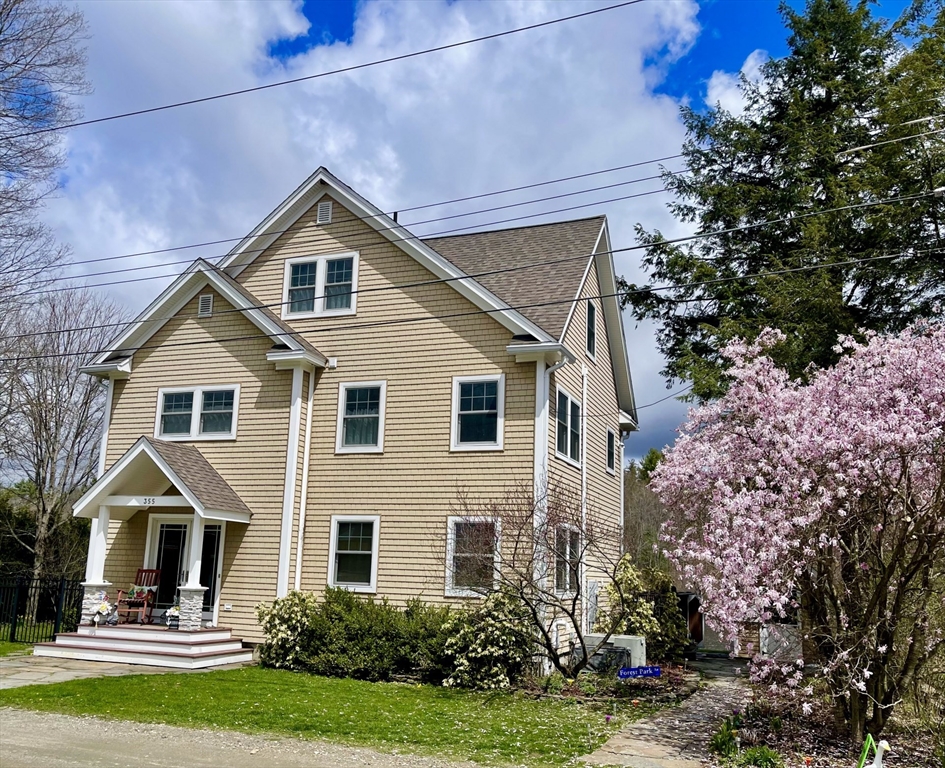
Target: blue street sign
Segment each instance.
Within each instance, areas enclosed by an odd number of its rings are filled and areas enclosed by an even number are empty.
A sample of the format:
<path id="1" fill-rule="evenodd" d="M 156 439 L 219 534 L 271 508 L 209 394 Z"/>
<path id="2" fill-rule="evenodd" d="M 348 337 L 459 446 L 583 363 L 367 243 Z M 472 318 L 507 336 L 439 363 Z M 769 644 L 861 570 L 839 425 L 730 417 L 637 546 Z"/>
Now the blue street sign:
<path id="1" fill-rule="evenodd" d="M 658 666 L 644 666 L 642 667 L 623 667 L 618 670 L 618 679 L 629 679 L 643 677 L 661 677 L 661 668 Z"/>

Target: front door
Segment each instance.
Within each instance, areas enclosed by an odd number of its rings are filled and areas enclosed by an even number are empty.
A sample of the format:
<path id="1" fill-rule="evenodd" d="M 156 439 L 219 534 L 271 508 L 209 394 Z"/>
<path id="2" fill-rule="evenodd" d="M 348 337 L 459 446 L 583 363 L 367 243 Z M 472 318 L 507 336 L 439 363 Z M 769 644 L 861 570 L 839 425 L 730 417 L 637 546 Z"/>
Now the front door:
<path id="1" fill-rule="evenodd" d="M 189 577 L 188 566 L 188 551 L 192 527 L 192 516 L 153 516 L 150 539 L 144 567 L 160 569 L 161 574 L 156 597 L 156 616 L 176 603 L 178 586 L 186 583 Z M 215 625 L 217 604 L 221 576 L 223 532 L 223 524 L 205 524 L 202 549 L 200 584 L 209 588 L 204 592 L 203 621 L 209 625 Z"/>

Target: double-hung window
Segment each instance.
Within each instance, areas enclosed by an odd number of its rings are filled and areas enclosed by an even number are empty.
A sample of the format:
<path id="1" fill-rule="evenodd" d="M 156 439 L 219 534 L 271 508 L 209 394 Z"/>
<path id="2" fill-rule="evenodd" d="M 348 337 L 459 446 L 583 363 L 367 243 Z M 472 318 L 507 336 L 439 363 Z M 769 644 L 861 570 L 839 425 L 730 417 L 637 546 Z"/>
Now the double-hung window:
<path id="1" fill-rule="evenodd" d="M 318 257 L 299 257 L 286 260 L 285 267 L 283 304 L 282 319 L 354 314 L 356 309 L 356 290 L 359 256 L 357 251 Z"/>
<path id="2" fill-rule="evenodd" d="M 158 395 L 158 406 L 154 434 L 156 438 L 171 440 L 215 440 L 235 438 L 239 395 L 239 385 L 214 386 L 160 389 Z"/>
<path id="3" fill-rule="evenodd" d="M 336 453 L 379 453 L 383 451 L 386 381 L 381 381 L 341 383 L 339 387 L 338 418 L 337 424 Z"/>
<path id="4" fill-rule="evenodd" d="M 480 596 L 492 590 L 494 586 L 497 566 L 496 560 L 499 528 L 497 521 L 474 518 L 451 517 L 448 522 L 446 592 L 447 596 Z"/>
<path id="5" fill-rule="evenodd" d="M 616 470 L 616 436 L 613 430 L 607 429 L 606 450 L 606 466 L 609 473 L 614 474 Z"/>
<path id="6" fill-rule="evenodd" d="M 588 356 L 593 359 L 596 357 L 596 316 L 597 312 L 596 307 L 591 301 L 587 301 L 586 328 L 586 351 Z"/>
<path id="7" fill-rule="evenodd" d="M 581 555 L 580 548 L 580 533 L 572 528 L 560 525 L 555 531 L 555 582 L 557 591 L 573 593 L 578 590 L 579 580 Z"/>
<path id="8" fill-rule="evenodd" d="M 581 404 L 562 389 L 557 390 L 556 439 L 556 452 L 558 456 L 576 463 L 581 462 Z"/>
<path id="9" fill-rule="evenodd" d="M 504 374 L 454 377 L 453 386 L 451 441 L 451 450 L 501 450 L 503 445 L 504 407 Z"/>
<path id="10" fill-rule="evenodd" d="M 340 587 L 359 592 L 375 592 L 376 588 L 379 529 L 380 516 L 332 516 L 331 523 L 329 571 L 329 586 Z"/>

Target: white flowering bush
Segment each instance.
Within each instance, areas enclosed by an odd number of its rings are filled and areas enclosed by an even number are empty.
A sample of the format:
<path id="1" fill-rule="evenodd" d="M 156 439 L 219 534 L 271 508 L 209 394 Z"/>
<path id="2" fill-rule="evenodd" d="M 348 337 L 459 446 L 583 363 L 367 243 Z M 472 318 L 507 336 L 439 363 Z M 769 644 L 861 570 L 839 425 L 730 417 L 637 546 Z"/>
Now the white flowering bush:
<path id="1" fill-rule="evenodd" d="M 452 666 L 452 673 L 443 681 L 444 686 L 480 689 L 508 689 L 517 680 L 535 649 L 535 640 L 533 627 L 521 603 L 507 594 L 498 592 L 490 595 L 478 609 L 452 615 L 442 627 L 446 635 L 445 655 L 447 663 Z"/>
<path id="2" fill-rule="evenodd" d="M 293 591 L 283 598 L 277 599 L 270 605 L 260 604 L 256 610 L 258 619 L 267 638 L 259 651 L 261 662 L 266 666 L 295 670 L 305 669 L 307 665 L 306 657 L 311 641 L 313 618 L 318 608 L 318 601 L 313 593 Z"/>

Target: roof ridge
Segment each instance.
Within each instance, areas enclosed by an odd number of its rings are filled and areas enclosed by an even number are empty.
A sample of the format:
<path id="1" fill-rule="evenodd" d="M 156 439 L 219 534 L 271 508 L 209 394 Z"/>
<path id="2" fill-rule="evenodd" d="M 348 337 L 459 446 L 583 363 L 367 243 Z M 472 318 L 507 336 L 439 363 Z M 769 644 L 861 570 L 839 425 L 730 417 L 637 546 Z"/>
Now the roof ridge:
<path id="1" fill-rule="evenodd" d="M 419 240 L 426 242 L 437 240 L 453 239 L 472 236 L 537 228 L 595 220 L 605 220 L 606 216 L 602 214 L 600 215 L 571 219 L 512 227 L 484 230 L 454 235 L 433 236 L 427 237 L 421 236 Z"/>

